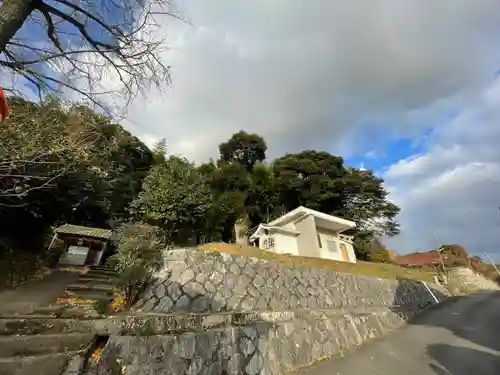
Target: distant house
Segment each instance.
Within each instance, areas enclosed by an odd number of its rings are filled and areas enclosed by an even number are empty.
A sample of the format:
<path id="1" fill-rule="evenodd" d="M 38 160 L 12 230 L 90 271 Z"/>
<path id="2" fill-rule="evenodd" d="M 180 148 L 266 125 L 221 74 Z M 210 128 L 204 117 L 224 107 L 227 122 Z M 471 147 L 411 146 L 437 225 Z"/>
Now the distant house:
<path id="1" fill-rule="evenodd" d="M 448 258 L 447 254 L 441 254 L 436 250 L 423 253 L 417 253 L 400 256 L 394 258 L 395 263 L 401 266 L 408 267 L 425 267 L 438 266 Z"/>
<path id="2" fill-rule="evenodd" d="M 58 243 L 63 247 L 63 251 L 59 263 L 67 265 L 76 265 L 80 266 L 89 265 L 100 265 L 105 250 L 108 245 L 112 235 L 112 230 L 66 224 L 55 229 L 55 233 L 49 249 L 53 248 L 53 244 Z"/>
<path id="3" fill-rule="evenodd" d="M 278 253 L 321 258 L 350 262 L 357 262 L 352 243 L 353 237 L 342 233 L 352 229 L 357 225 L 353 222 L 301 206 L 266 224 L 261 224 L 250 238 L 250 242 L 256 244 L 262 249 Z"/>

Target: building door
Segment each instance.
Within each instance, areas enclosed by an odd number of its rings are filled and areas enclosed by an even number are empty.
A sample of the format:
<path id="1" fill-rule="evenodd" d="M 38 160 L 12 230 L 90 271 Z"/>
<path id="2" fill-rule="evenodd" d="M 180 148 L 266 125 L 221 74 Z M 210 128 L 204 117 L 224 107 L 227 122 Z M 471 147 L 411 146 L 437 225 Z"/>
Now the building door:
<path id="1" fill-rule="evenodd" d="M 340 247 L 342 255 L 343 260 L 348 261 L 349 261 L 349 253 L 346 244 L 341 242 L 340 245 Z"/>
<path id="2" fill-rule="evenodd" d="M 74 265 L 84 265 L 88 255 L 89 251 L 89 247 L 79 246 L 75 246 L 71 245 L 68 249 L 63 259 L 62 258 L 62 263 L 66 263 Z"/>

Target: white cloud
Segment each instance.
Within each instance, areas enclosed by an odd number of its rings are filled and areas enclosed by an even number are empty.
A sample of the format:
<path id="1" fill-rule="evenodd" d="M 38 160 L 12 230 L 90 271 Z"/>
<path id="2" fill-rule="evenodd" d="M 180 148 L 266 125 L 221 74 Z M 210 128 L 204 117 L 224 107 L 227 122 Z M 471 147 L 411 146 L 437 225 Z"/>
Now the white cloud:
<path id="1" fill-rule="evenodd" d="M 479 98 L 477 102 L 460 112 L 452 121 L 437 128 L 430 138 L 428 150 L 423 154 L 410 157 L 391 166 L 384 175 L 393 193 L 392 197 L 403 209 L 400 218 L 403 230 L 401 235 L 388 241 L 392 247 L 403 252 L 429 249 L 441 243 L 461 243 L 470 251 L 478 254 L 486 252 L 496 253 L 500 262 L 500 194 L 500 150 L 498 146 L 500 139 L 500 106 L 500 79 L 497 79 Z M 436 238 L 436 243 L 433 239 L 432 231 Z"/>
<path id="2" fill-rule="evenodd" d="M 193 27 L 168 18 L 159 32 L 166 35 L 172 48 L 159 57 L 172 66 L 173 86 L 163 96 L 154 88 L 131 104 L 126 125 L 138 135 L 148 139 L 166 138 L 169 151 L 200 161 L 216 154 L 218 144 L 240 129 L 261 134 L 267 140 L 271 157 L 305 148 L 326 149 L 347 156 L 354 154 L 380 153 L 379 140 L 403 133 L 418 135 L 424 127 L 434 129 L 425 141 L 428 146 L 425 152 L 395 164 L 385 173 L 393 197 L 403 208 L 401 216 L 403 234 L 390 242 L 399 251 L 426 250 L 433 246 L 432 230 L 438 242 L 460 242 L 476 253 L 485 250 L 496 251 L 497 235 L 500 222 L 498 195 L 500 120 L 500 84 L 492 80 L 499 67 L 500 3 L 496 0 L 415 0 L 399 1 L 337 0 L 287 1 L 200 0 L 182 2 L 180 8 Z M 441 119 L 451 110 L 458 112 L 456 119 Z"/>
<path id="3" fill-rule="evenodd" d="M 167 138 L 169 147 L 199 161 L 217 153 L 217 144 L 239 129 L 261 133 L 269 143 L 271 156 L 308 147 L 330 149 L 345 154 L 352 153 L 387 135 L 387 130 L 367 139 L 363 137 L 363 125 L 374 119 L 379 123 L 394 122 L 396 131 L 409 131 L 411 126 L 417 126 L 410 116 L 413 111 L 431 106 L 440 99 L 452 96 L 467 89 L 473 93 L 490 80 L 497 67 L 498 59 L 496 40 L 500 32 L 500 4 L 495 0 L 450 0 L 446 1 L 412 0 L 402 2 L 380 1 L 375 4 L 362 0 L 348 1 L 283 1 L 201 0 L 178 4 L 194 27 L 168 18 L 162 31 L 173 48 L 161 56 L 172 68 L 173 86 L 162 96 L 153 88 L 144 98 L 136 100 L 129 111 L 129 126 L 138 133 L 145 132 Z"/>

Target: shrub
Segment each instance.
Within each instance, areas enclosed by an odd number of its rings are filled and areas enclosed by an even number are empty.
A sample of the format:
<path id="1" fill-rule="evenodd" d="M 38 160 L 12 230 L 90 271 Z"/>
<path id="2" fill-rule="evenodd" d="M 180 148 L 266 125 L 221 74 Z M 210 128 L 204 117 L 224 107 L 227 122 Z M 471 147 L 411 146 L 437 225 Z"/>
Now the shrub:
<path id="1" fill-rule="evenodd" d="M 153 273 L 159 269 L 163 263 L 162 253 L 165 246 L 159 228 L 143 223 L 133 223 L 123 225 L 119 228 L 118 233 L 117 253 L 107 262 L 114 263 L 114 268 L 121 274 L 124 283 L 125 305 L 129 306 L 133 304 L 143 289 L 147 281 Z"/>
<path id="2" fill-rule="evenodd" d="M 15 250 L 2 248 L 0 243 L 0 290 L 6 288 L 11 288 L 30 280 L 43 276 L 46 270 L 47 270 L 48 262 L 43 256 L 43 254 L 35 254 L 29 253 L 16 249 Z"/>
<path id="3" fill-rule="evenodd" d="M 391 254 L 377 237 L 370 237 L 356 236 L 353 244 L 357 259 L 360 260 L 376 262 L 381 263 L 391 263 L 392 261 Z"/>

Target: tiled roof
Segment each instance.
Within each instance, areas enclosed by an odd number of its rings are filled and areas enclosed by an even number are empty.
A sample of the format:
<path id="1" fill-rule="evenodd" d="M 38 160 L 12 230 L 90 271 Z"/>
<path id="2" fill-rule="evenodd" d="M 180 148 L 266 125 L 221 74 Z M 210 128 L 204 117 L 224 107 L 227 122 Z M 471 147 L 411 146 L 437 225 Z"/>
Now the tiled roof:
<path id="1" fill-rule="evenodd" d="M 55 229 L 55 232 L 59 234 L 71 234 L 90 237 L 106 239 L 110 239 L 112 235 L 112 231 L 108 229 L 97 228 L 81 226 L 73 225 L 69 224 L 65 224 Z"/>
<path id="2" fill-rule="evenodd" d="M 440 254 L 436 251 L 431 251 L 424 253 L 418 253 L 401 256 L 396 257 L 395 260 L 396 263 L 403 266 L 422 266 L 440 264 Z M 443 256 L 443 261 L 447 257 L 444 253 Z"/>

